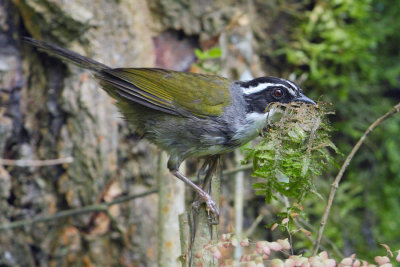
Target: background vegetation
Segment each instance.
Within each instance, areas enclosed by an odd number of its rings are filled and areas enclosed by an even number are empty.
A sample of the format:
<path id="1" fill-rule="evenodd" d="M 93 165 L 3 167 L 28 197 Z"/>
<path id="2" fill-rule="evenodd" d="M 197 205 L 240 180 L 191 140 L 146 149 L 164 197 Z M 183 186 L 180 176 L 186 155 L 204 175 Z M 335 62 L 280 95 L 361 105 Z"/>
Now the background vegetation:
<path id="1" fill-rule="evenodd" d="M 336 131 L 334 142 L 342 153 L 347 154 L 351 147 L 370 123 L 400 100 L 399 81 L 399 70 L 400 49 L 397 43 L 400 39 L 398 18 L 400 10 L 393 1 L 317 1 L 311 10 L 293 13 L 293 27 L 290 31 L 289 42 L 281 43 L 277 53 L 287 60 L 289 69 L 296 73 L 298 77 L 307 73 L 304 83 L 304 88 L 313 88 L 312 93 L 315 97 L 322 95 L 334 104 L 336 115 L 331 117 Z M 373 255 L 379 248 L 376 243 L 388 243 L 395 247 L 399 246 L 399 236 L 398 227 L 400 207 L 398 194 L 400 177 L 399 167 L 400 117 L 397 116 L 388 121 L 379 129 L 369 137 L 366 144 L 354 159 L 339 189 L 339 195 L 326 234 L 333 242 L 349 252 L 354 249 L 361 255 Z M 311 216 L 316 216 L 322 209 L 320 201 L 310 200 L 310 208 L 306 208 Z M 326 194 L 330 180 L 321 179 L 317 182 L 321 194 Z M 336 162 L 342 162 L 340 155 Z"/>

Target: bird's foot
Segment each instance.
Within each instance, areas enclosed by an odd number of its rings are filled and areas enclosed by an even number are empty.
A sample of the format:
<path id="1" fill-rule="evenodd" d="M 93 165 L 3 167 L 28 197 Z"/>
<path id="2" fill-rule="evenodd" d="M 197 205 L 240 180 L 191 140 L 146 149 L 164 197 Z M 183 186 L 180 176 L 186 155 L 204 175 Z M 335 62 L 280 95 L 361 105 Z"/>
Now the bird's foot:
<path id="1" fill-rule="evenodd" d="M 199 211 L 200 207 L 203 203 L 206 204 L 206 208 L 209 216 L 209 223 L 215 225 L 219 224 L 219 211 L 216 202 L 212 199 L 210 195 L 205 193 L 206 194 L 201 194 L 197 200 L 192 203 L 192 208 L 193 206 L 194 210 Z"/>
<path id="2" fill-rule="evenodd" d="M 186 183 L 196 190 L 199 196 L 199 199 L 194 202 L 193 205 L 194 209 L 198 211 L 202 203 L 205 203 L 207 207 L 207 211 L 209 215 L 210 219 L 210 224 L 218 224 L 219 222 L 219 212 L 217 206 L 215 202 L 208 193 L 207 193 L 201 188 L 195 184 L 189 179 L 181 173 L 176 169 L 172 170 L 171 169 L 171 173 L 178 178 Z"/>

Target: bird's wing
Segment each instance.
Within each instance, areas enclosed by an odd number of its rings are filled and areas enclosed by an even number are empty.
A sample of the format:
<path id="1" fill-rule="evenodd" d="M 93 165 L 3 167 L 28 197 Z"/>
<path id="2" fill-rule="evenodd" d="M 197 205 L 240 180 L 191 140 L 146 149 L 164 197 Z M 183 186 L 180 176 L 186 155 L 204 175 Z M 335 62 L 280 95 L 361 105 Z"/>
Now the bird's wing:
<path id="1" fill-rule="evenodd" d="M 100 72 L 98 76 L 107 91 L 112 95 L 117 95 L 122 99 L 135 102 L 154 109 L 176 115 L 203 117 L 212 116 L 218 116 L 223 113 L 223 109 L 231 103 L 229 88 L 231 81 L 221 77 L 213 75 L 209 75 L 188 73 L 152 68 L 119 68 L 115 69 L 105 69 Z"/>

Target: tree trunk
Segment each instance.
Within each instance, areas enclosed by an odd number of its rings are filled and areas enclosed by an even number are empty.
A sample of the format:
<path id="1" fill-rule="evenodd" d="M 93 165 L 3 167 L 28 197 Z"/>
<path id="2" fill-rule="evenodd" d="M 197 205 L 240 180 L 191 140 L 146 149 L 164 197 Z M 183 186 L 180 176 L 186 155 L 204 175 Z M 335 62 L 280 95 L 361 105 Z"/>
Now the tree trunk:
<path id="1" fill-rule="evenodd" d="M 1 14 L 6 14 L 6 19 L 1 19 L 1 28 L 7 30 L 1 33 L 0 60 L 2 67 L 0 129 L 0 146 L 2 158 L 10 159 L 43 160 L 73 157 L 73 163 L 40 167 L 3 166 L 0 170 L 0 210 L 0 223 L 5 224 L 14 221 L 50 215 L 66 209 L 79 208 L 96 203 L 112 201 L 122 195 L 132 195 L 147 191 L 153 187 L 156 173 L 156 150 L 145 141 L 141 140 L 121 117 L 110 99 L 98 86 L 88 73 L 23 45 L 18 39 L 18 35 L 31 35 L 35 38 L 48 40 L 69 48 L 112 66 L 153 66 L 155 61 L 151 26 L 153 21 L 145 0 L 115 2 L 104 0 L 95 0 L 86 5 L 80 1 L 45 1 L 17 0 L 12 2 L 2 0 L 0 4 Z M 156 240 L 157 196 L 150 196 L 110 207 L 106 213 L 88 213 L 6 231 L 0 234 L 0 262 L 10 266 L 59 265 L 69 266 L 82 265 L 110 266 L 116 264 L 155 265 L 157 257 Z"/>
<path id="2" fill-rule="evenodd" d="M 51 57 L 21 43 L 18 36 L 31 36 L 37 39 L 49 41 L 93 58 L 112 67 L 160 67 L 187 71 L 195 60 L 194 49 L 199 46 L 205 49 L 217 44 L 218 37 L 242 6 L 226 5 L 225 1 L 204 0 L 191 2 L 166 0 L 94 0 L 90 1 L 72 0 L 65 1 L 45 0 L 0 0 L 0 158 L 4 159 L 0 168 L 0 266 L 92 266 L 153 266 L 157 264 L 157 209 L 158 198 L 156 194 L 147 194 L 139 199 L 129 197 L 153 190 L 156 186 L 158 150 L 133 132 L 133 128 L 122 118 L 113 104 L 113 100 L 102 91 L 89 73 Z M 176 254 L 160 250 L 159 263 L 169 256 L 173 262 Z M 115 205 L 92 206 L 120 199 L 132 199 Z M 181 206 L 160 203 L 160 207 L 174 207 L 179 214 Z M 167 248 L 169 237 L 165 236 L 165 246 L 160 243 L 159 248 Z M 172 234 L 166 229 L 160 229 L 163 233 Z M 169 178 L 161 182 L 170 182 Z"/>

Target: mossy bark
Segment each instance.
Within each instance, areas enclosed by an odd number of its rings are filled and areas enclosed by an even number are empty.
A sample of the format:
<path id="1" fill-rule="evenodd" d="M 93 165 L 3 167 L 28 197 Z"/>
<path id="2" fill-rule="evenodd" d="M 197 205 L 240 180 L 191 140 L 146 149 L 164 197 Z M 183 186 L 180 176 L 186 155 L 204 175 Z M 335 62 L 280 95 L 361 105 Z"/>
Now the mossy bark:
<path id="1" fill-rule="evenodd" d="M 41 160 L 74 157 L 73 163 L 43 167 L 0 166 L 0 224 L 54 214 L 60 211 L 112 200 L 121 195 L 137 194 L 155 187 L 156 167 L 158 150 L 135 134 L 133 129 L 120 115 L 109 97 L 101 90 L 88 73 L 59 61 L 22 44 L 18 36 L 26 35 L 58 44 L 93 58 L 113 67 L 150 67 L 155 66 L 186 70 L 194 60 L 194 47 L 206 48 L 214 45 L 237 14 L 245 10 L 244 5 L 221 0 L 192 1 L 152 0 L 94 0 L 90 1 L 74 0 L 63 1 L 45 0 L 0 0 L 0 158 L 12 159 Z M 157 261 L 157 195 L 153 195 L 110 207 L 107 213 L 90 213 L 0 232 L 0 265 L 9 266 L 80 266 L 84 265 L 107 266 L 117 265 L 154 266 Z M 235 64 L 229 60 L 230 69 L 223 73 L 230 77 Z M 227 214 L 229 198 L 225 198 L 225 204 L 220 213 Z M 221 224 L 225 233 L 230 219 L 225 219 Z M 176 50 L 185 51 L 190 55 L 175 55 Z M 178 66 L 178 59 L 185 63 Z"/>
<path id="2" fill-rule="evenodd" d="M 203 204 L 198 211 L 193 211 L 193 227 L 192 229 L 194 237 L 192 241 L 191 248 L 191 263 L 195 266 L 218 266 L 218 258 L 215 258 L 211 252 L 211 249 L 207 249 L 206 246 L 209 245 L 215 247 L 218 241 L 218 225 L 214 224 L 210 224 L 210 216 L 205 205 Z M 211 183 L 211 195 L 213 199 L 218 204 L 220 200 L 221 173 L 219 170 L 216 176 L 212 178 Z"/>
<path id="3" fill-rule="evenodd" d="M 20 43 L 18 35 L 27 35 L 57 43 L 113 66 L 152 66 L 155 60 L 152 48 L 152 20 L 146 1 L 91 1 L 90 6 L 80 1 L 42 1 L 17 0 L 12 1 L 0 1 L 0 9 L 6 16 L 1 25 L 4 30 L 1 35 L 0 61 L 5 67 L 1 69 L 2 79 L 1 83 L 0 144 L 2 158 L 36 160 L 54 159 L 72 156 L 75 160 L 69 164 L 40 167 L 1 166 L 0 175 L 0 194 L 1 208 L 0 223 L 4 223 L 52 214 L 62 210 L 81 207 L 95 203 L 112 200 L 122 194 L 136 194 L 150 189 L 154 183 L 157 150 L 139 138 L 119 114 L 112 101 L 84 71 L 65 64 Z M 52 265 L 77 266 L 83 265 L 110 266 L 117 264 L 156 264 L 156 239 L 157 198 L 155 194 L 141 199 L 110 207 L 107 213 L 89 213 L 60 220 L 27 226 L 23 228 L 4 231 L 0 234 L 0 263 L 9 266 L 43 266 Z"/>

